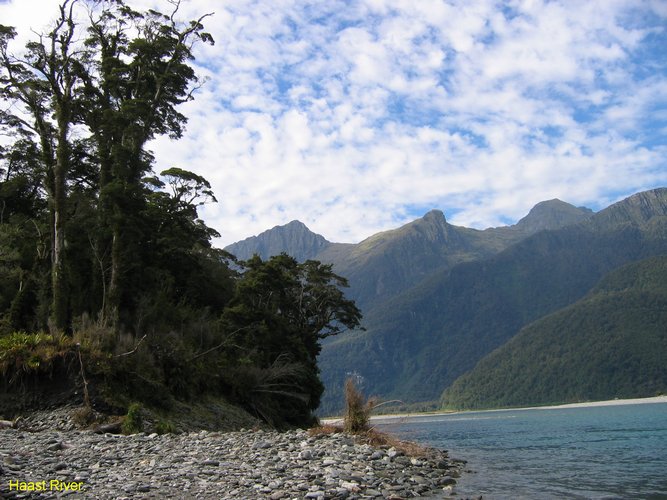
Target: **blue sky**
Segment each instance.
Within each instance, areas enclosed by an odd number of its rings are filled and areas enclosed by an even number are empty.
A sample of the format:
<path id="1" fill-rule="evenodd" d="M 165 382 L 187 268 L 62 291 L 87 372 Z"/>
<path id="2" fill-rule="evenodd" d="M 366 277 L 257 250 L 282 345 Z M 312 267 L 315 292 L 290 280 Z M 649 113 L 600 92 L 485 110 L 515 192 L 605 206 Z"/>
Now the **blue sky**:
<path id="1" fill-rule="evenodd" d="M 195 171 L 211 181 L 219 203 L 203 207 L 204 219 L 221 233 L 220 247 L 297 218 L 331 241 L 356 242 L 376 232 L 413 220 L 432 208 L 441 209 L 452 224 L 481 228 L 516 222 L 538 201 L 555 198 L 597 210 L 637 191 L 667 185 L 667 0 L 563 0 L 555 1 L 419 0 L 299 1 L 277 0 L 192 0 L 181 5 L 186 18 L 214 12 L 204 23 L 217 44 L 197 49 L 195 65 L 208 82 L 182 110 L 189 118 L 188 132 L 180 142 L 161 137 L 152 144 L 157 160 L 156 170 L 177 166 Z M 54 15 L 54 0 L 16 0 L 0 4 L 1 23 L 40 29 Z M 167 7 L 166 1 L 138 0 L 130 5 Z"/>

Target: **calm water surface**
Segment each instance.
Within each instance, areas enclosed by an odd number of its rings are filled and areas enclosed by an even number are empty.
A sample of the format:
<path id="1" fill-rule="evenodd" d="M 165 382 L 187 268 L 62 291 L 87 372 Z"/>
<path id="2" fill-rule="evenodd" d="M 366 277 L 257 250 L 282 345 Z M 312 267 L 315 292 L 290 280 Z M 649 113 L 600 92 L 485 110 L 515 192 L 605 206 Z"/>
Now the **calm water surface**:
<path id="1" fill-rule="evenodd" d="M 611 498 L 646 499 L 667 499 L 667 403 L 655 403 L 596 407 L 473 412 L 436 416 L 415 417 L 385 424 L 378 422 L 378 427 L 408 439 L 449 450 L 450 456 L 467 460 L 467 469 L 475 471 L 462 476 L 455 491 L 459 495 L 482 496 L 486 499 Z"/>

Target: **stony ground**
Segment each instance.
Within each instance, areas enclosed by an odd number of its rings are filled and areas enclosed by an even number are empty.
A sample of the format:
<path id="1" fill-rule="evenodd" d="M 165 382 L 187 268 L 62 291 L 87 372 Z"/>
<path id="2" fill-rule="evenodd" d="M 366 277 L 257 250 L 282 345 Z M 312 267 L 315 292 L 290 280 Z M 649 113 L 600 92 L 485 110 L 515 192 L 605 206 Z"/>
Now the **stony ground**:
<path id="1" fill-rule="evenodd" d="M 362 444 L 346 434 L 313 435 L 303 430 L 280 433 L 271 431 L 199 432 L 160 435 L 143 433 L 128 436 L 73 430 L 54 430 L 48 425 L 39 426 L 33 419 L 29 427 L 0 429 L 0 498 L 84 498 L 107 499 L 159 498 L 246 499 L 262 498 L 281 499 L 338 499 L 383 498 L 394 499 L 419 497 L 442 498 L 455 497 L 455 483 L 463 465 L 440 451 L 432 450 L 417 456 L 408 456 L 397 447 Z"/>

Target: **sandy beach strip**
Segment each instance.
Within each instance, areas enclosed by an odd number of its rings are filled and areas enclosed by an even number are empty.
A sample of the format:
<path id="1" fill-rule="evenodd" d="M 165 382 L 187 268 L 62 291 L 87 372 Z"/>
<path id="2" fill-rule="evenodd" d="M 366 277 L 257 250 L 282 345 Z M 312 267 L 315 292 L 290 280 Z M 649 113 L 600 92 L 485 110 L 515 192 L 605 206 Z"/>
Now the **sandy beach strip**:
<path id="1" fill-rule="evenodd" d="M 398 420 L 408 420 L 413 418 L 434 417 L 438 417 L 458 414 L 484 412 L 516 411 L 525 410 L 546 410 L 575 408 L 596 407 L 639 404 L 646 404 L 667 403 L 667 395 L 663 395 L 653 397 L 643 398 L 621 399 L 573 403 L 557 405 L 525 407 L 492 409 L 485 410 L 446 411 L 438 412 L 394 414 L 371 416 L 371 422 L 384 423 L 395 422 Z M 342 425 L 343 421 L 342 417 L 333 417 L 320 420 L 321 424 L 326 425 Z"/>

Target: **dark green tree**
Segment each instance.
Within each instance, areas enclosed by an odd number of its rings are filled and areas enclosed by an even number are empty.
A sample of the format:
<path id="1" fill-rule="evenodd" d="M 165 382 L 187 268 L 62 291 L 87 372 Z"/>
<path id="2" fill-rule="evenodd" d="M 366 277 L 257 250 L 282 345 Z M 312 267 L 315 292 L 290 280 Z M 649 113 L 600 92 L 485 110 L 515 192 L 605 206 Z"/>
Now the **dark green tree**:
<path id="1" fill-rule="evenodd" d="M 236 293 L 225 313 L 225 320 L 239 331 L 239 343 L 242 347 L 239 357 L 246 359 L 253 368 L 268 370 L 273 367 L 290 374 L 281 384 L 274 380 L 275 385 L 284 389 L 274 394 L 279 401 L 277 412 L 293 424 L 305 424 L 312 418 L 312 411 L 318 407 L 323 390 L 317 365 L 317 356 L 321 349 L 320 340 L 348 329 L 358 327 L 361 320 L 361 313 L 352 300 L 346 299 L 341 288 L 347 287 L 347 281 L 333 272 L 332 266 L 311 260 L 301 264 L 285 253 L 265 261 L 256 256 L 243 263 L 244 268 L 237 285 Z M 297 366 L 300 370 L 284 370 L 287 362 Z M 293 394 L 291 398 L 284 397 L 288 393 Z M 244 392 L 253 392 L 247 387 Z M 288 386 L 294 390 L 287 391 Z M 264 391 L 270 396 L 272 392 Z"/>
<path id="2" fill-rule="evenodd" d="M 115 324 L 119 321 L 121 307 L 133 308 L 130 276 L 137 276 L 135 256 L 142 236 L 136 229 L 142 225 L 135 217 L 145 210 L 147 188 L 142 181 L 151 168 L 151 156 L 146 150 L 146 143 L 160 134 L 180 138 L 187 118 L 176 109 L 178 105 L 191 99 L 197 84 L 197 78 L 191 64 L 193 46 L 198 42 L 213 43 L 212 37 L 203 30 L 202 21 L 207 15 L 183 25 L 176 20 L 180 2 L 172 2 L 173 10 L 168 16 L 153 10 L 143 13 L 133 10 L 121 1 L 105 2 L 102 11 L 90 20 L 86 45 L 94 51 L 86 81 L 87 109 L 82 121 L 91 129 L 100 167 L 99 188 L 100 233 L 97 242 L 98 257 L 103 260 L 108 257 L 109 276 L 101 277 L 106 283 L 103 316 Z"/>
<path id="3" fill-rule="evenodd" d="M 193 46 L 198 42 L 213 43 L 212 37 L 203 31 L 202 18 L 186 23 L 177 21 L 180 1 L 170 2 L 171 12 L 166 15 L 153 10 L 139 12 L 129 7 L 121 0 L 93 2 L 87 5 L 88 23 L 77 26 L 75 10 L 84 6 L 76 0 L 65 0 L 59 7 L 59 14 L 51 30 L 28 43 L 22 56 L 14 56 L 8 46 L 17 33 L 12 27 L 0 26 L 0 98 L 18 105 L 7 109 L 20 109 L 15 113 L 0 113 L 0 124 L 34 142 L 42 172 L 41 183 L 50 211 L 51 326 L 58 331 L 68 327 L 73 312 L 96 303 L 101 310 L 101 317 L 118 326 L 122 310 L 129 325 L 135 305 L 133 289 L 140 281 L 144 263 L 135 259 L 145 238 L 147 205 L 152 192 L 144 180 L 151 171 L 153 158 L 146 148 L 146 143 L 158 135 L 181 136 L 187 118 L 176 109 L 178 105 L 190 99 L 198 84 L 191 62 Z M 72 302 L 69 290 L 85 282 L 98 283 L 87 295 L 100 298 L 87 304 L 80 300 Z M 67 238 L 67 228 L 75 225 L 86 228 L 84 239 L 75 246 L 65 240 L 82 239 L 78 232 Z M 184 209 L 190 210 L 185 192 L 177 196 Z M 203 186 L 207 181 L 190 176 L 187 183 Z M 91 266 L 85 273 L 80 262 L 85 253 Z M 74 248 L 78 254 L 68 263 L 67 252 Z M 78 274 L 68 277 L 67 270 Z"/>
<path id="4" fill-rule="evenodd" d="M 0 180 L 0 335 L 12 330 L 42 328 L 46 326 L 48 312 L 38 307 L 38 296 L 45 287 L 48 289 L 48 256 L 49 234 L 48 214 L 45 197 L 41 190 L 43 173 L 40 168 L 39 155 L 34 143 L 25 139 L 20 139 L 0 153 L 0 171 L 2 176 Z"/>
<path id="5" fill-rule="evenodd" d="M 22 114 L 10 115 L 6 113 L 4 122 L 18 125 L 19 129 L 32 131 L 39 145 L 40 157 L 45 173 L 44 186 L 47 193 L 51 217 L 51 291 L 52 297 L 51 314 L 52 328 L 61 330 L 66 326 L 67 302 L 65 267 L 65 228 L 67 220 L 67 177 L 70 169 L 71 151 L 70 135 L 74 122 L 74 109 L 77 90 L 81 82 L 81 70 L 80 61 L 74 52 L 73 41 L 76 29 L 73 17 L 74 1 L 66 0 L 59 8 L 59 15 L 53 26 L 52 30 L 27 44 L 24 56 L 16 57 L 9 52 L 8 44 L 17 34 L 13 28 L 0 25 L 0 62 L 2 71 L 0 75 L 1 95 L 3 99 L 21 105 Z"/>

